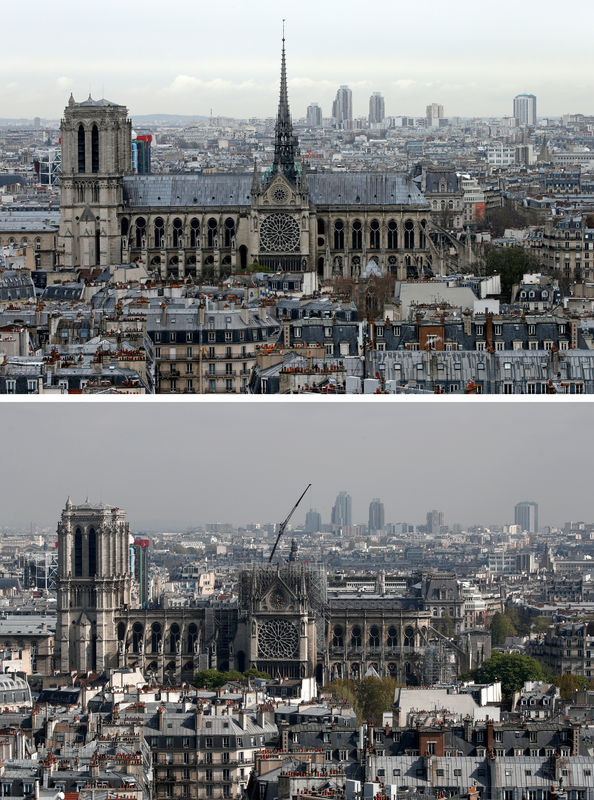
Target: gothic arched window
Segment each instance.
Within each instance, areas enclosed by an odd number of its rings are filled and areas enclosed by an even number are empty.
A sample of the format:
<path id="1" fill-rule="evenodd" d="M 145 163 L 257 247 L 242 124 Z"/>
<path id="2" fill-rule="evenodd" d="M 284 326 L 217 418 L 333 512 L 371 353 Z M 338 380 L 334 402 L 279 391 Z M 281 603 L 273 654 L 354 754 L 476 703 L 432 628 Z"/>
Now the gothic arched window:
<path id="1" fill-rule="evenodd" d="M 377 219 L 371 220 L 369 238 L 370 249 L 380 249 L 380 228 L 379 223 Z"/>
<path id="2" fill-rule="evenodd" d="M 99 133 L 97 125 L 93 125 L 91 133 L 91 151 L 92 173 L 99 173 Z"/>
<path id="3" fill-rule="evenodd" d="M 344 249 L 344 225 L 343 221 L 339 219 L 335 221 L 334 226 L 334 249 L 339 250 Z"/>
<path id="4" fill-rule="evenodd" d="M 404 225 L 404 249 L 414 249 L 415 245 L 414 227 L 414 223 L 411 219 L 407 219 Z"/>
<path id="5" fill-rule="evenodd" d="M 82 532 L 80 528 L 76 528 L 74 539 L 74 573 L 75 577 L 82 577 Z"/>
<path id="6" fill-rule="evenodd" d="M 95 576 L 97 572 L 97 550 L 96 531 L 92 526 L 88 533 L 88 573 L 89 577 Z"/>
<path id="7" fill-rule="evenodd" d="M 132 649 L 134 653 L 138 653 L 140 650 L 140 646 L 143 639 L 144 633 L 143 625 L 139 622 L 134 622 L 132 630 Z"/>
<path id="8" fill-rule="evenodd" d="M 86 170 L 86 155 L 85 132 L 84 127 L 81 122 L 78 128 L 78 172 L 83 174 Z"/>
<path id="9" fill-rule="evenodd" d="M 426 220 L 423 219 L 421 222 L 421 225 L 419 233 L 419 248 L 423 250 L 426 246 L 426 235 L 425 231 L 426 225 Z"/>
<path id="10" fill-rule="evenodd" d="M 156 217 L 154 224 L 154 246 L 159 248 L 163 246 L 164 242 L 164 222 L 162 217 Z"/>
<path id="11" fill-rule="evenodd" d="M 398 635 L 397 630 L 393 625 L 388 629 L 387 644 L 388 647 L 396 647 L 398 644 Z"/>
<path id="12" fill-rule="evenodd" d="M 395 220 L 391 219 L 388 224 L 388 246 L 387 244 L 389 250 L 396 250 L 398 247 L 398 236 L 397 225 Z"/>
<path id="13" fill-rule="evenodd" d="M 352 228 L 352 249 L 356 250 L 360 250 L 362 247 L 362 226 L 360 220 L 354 220 Z"/>
<path id="14" fill-rule="evenodd" d="M 190 225 L 190 246 L 195 248 L 197 245 L 200 232 L 200 224 L 198 218 L 192 218 Z"/>
<path id="15" fill-rule="evenodd" d="M 369 634 L 369 646 L 373 648 L 379 647 L 380 639 L 379 628 L 376 626 L 371 626 Z"/>
<path id="16" fill-rule="evenodd" d="M 362 642 L 361 633 L 361 629 L 358 625 L 354 625 L 352 629 L 351 640 L 351 645 L 354 647 L 361 647 L 361 640 Z"/>
<path id="17" fill-rule="evenodd" d="M 343 633 L 343 629 L 341 625 L 336 625 L 333 630 L 333 634 L 332 645 L 334 647 L 343 647 L 344 641 Z"/>
<path id="18" fill-rule="evenodd" d="M 210 218 L 208 221 L 207 247 L 211 248 L 215 246 L 215 241 L 217 234 L 217 223 L 214 218 Z"/>
<path id="19" fill-rule="evenodd" d="M 180 247 L 182 228 L 182 220 L 179 218 L 175 218 L 173 221 L 173 247 L 176 248 Z"/>
<path id="20" fill-rule="evenodd" d="M 232 247 L 232 241 L 235 235 L 235 224 L 233 219 L 229 218 L 225 221 L 224 236 L 224 247 Z"/>
<path id="21" fill-rule="evenodd" d="M 191 623 L 188 629 L 187 644 L 187 652 L 191 653 L 194 649 L 194 647 L 198 637 L 198 633 L 196 623 Z"/>
<path id="22" fill-rule="evenodd" d="M 173 623 L 170 628 L 169 646 L 170 652 L 175 652 L 177 648 L 177 644 L 180 639 L 180 629 L 178 623 Z"/>
<path id="23" fill-rule="evenodd" d="M 151 628 L 151 651 L 154 653 L 158 652 L 162 637 L 161 629 L 161 625 L 157 622 L 153 622 Z"/>
<path id="24" fill-rule="evenodd" d="M 146 220 L 142 217 L 136 218 L 135 225 L 136 230 L 135 243 L 136 247 L 140 248 L 143 244 L 143 237 L 145 236 L 146 226 Z"/>

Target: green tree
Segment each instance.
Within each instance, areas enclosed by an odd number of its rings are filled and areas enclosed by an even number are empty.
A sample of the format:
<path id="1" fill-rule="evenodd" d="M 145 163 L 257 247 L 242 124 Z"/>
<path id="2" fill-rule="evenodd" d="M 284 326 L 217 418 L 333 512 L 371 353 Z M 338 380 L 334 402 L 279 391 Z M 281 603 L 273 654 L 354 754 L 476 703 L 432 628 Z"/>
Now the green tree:
<path id="1" fill-rule="evenodd" d="M 564 700 L 571 700 L 575 691 L 580 691 L 585 690 L 588 686 L 588 681 L 584 676 L 571 674 L 562 674 L 554 677 L 554 683 L 560 690 L 561 698 Z"/>
<path id="2" fill-rule="evenodd" d="M 517 632 L 515 626 L 507 615 L 497 612 L 493 616 L 490 626 L 492 646 L 500 646 L 504 644 L 505 640 L 508 636 L 514 636 Z"/>
<path id="3" fill-rule="evenodd" d="M 501 681 L 502 687 L 502 693 L 505 698 L 511 698 L 523 685 L 525 681 L 541 681 L 546 680 L 546 674 L 542 665 L 534 658 L 519 654 L 505 654 L 496 652 L 479 667 L 461 678 L 469 678 L 478 683 L 491 683 L 497 680 Z"/>
<path id="4" fill-rule="evenodd" d="M 391 678 L 366 677 L 357 683 L 355 690 L 357 716 L 363 721 L 368 721 L 377 726 L 381 724 L 383 713 L 392 709 L 397 682 Z"/>
<path id="5" fill-rule="evenodd" d="M 449 611 L 446 611 L 436 625 L 439 630 L 443 636 L 450 638 L 454 636 L 455 632 L 454 623 Z"/>
<path id="6" fill-rule="evenodd" d="M 370 721 L 375 725 L 381 724 L 383 712 L 391 710 L 394 700 L 395 689 L 400 685 L 393 678 L 384 678 L 368 677 L 358 681 L 346 680 L 336 680 L 325 686 L 324 691 L 328 692 L 337 699 L 342 699 L 349 703 L 356 713 L 358 724 Z"/>
<path id="7" fill-rule="evenodd" d="M 539 269 L 538 261 L 530 251 L 521 247 L 503 248 L 492 247 L 488 251 L 485 271 L 487 275 L 499 274 L 501 278 L 501 295 L 506 302 L 510 302 L 513 285 L 520 282 L 524 273 Z"/>
<path id="8" fill-rule="evenodd" d="M 225 684 L 226 680 L 224 673 L 214 669 L 208 669 L 206 670 L 201 670 L 195 674 L 194 685 L 199 688 L 210 690 L 214 690 Z"/>
<path id="9" fill-rule="evenodd" d="M 246 678 L 253 677 L 251 678 L 271 679 L 269 673 L 253 668 L 246 670 L 244 674 Z"/>

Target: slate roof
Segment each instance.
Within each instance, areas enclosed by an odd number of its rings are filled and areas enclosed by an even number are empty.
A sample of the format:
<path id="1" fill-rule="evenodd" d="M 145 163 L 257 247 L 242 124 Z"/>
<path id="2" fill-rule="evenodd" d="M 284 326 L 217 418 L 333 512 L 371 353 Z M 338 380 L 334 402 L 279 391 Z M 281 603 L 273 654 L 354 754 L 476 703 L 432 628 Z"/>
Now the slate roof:
<path id="1" fill-rule="evenodd" d="M 14 232 L 18 231 L 33 232 L 55 232 L 59 229 L 60 215 L 60 211 L 24 211 L 0 212 L 0 232 Z"/>
<path id="2" fill-rule="evenodd" d="M 134 175 L 124 177 L 124 199 L 129 207 L 152 207 L 251 206 L 252 173 L 240 174 L 196 175 Z M 422 193 L 406 176 L 399 173 L 331 173 L 308 175 L 311 201 L 316 205 L 348 206 L 365 205 L 428 205 Z"/>

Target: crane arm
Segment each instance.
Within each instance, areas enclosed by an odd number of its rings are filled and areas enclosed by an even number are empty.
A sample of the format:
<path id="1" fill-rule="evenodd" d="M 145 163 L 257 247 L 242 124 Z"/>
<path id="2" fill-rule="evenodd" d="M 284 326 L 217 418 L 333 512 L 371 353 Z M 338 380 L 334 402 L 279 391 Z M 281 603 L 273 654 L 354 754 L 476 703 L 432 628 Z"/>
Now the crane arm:
<path id="1" fill-rule="evenodd" d="M 311 486 L 313 484 L 309 483 L 287 516 L 281 524 L 280 523 L 278 535 L 271 553 L 269 559 L 269 563 L 271 563 L 282 535 L 293 514 L 299 505 L 301 501 Z"/>

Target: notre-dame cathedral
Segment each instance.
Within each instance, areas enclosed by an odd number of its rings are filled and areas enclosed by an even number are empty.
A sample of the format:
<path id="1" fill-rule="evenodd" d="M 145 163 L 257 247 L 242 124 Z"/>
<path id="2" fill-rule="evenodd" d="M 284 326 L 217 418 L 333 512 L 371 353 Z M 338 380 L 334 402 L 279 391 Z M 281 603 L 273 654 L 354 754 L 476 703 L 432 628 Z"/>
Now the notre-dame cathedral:
<path id="1" fill-rule="evenodd" d="M 454 576 L 431 575 L 420 579 L 425 588 L 418 596 L 394 596 L 381 590 L 368 596 L 329 597 L 325 568 L 290 560 L 286 563 L 260 564 L 241 570 L 237 603 L 166 609 L 155 607 L 141 608 L 130 564 L 130 534 L 125 512 L 120 508 L 86 502 L 74 506 L 69 497 L 58 525 L 58 553 L 56 667 L 61 673 L 84 672 L 109 673 L 113 669 L 137 666 L 160 682 L 173 684 L 192 679 L 196 671 L 208 668 L 245 670 L 252 667 L 282 678 L 315 677 L 320 684 L 339 677 L 361 678 L 370 669 L 412 684 L 436 679 L 427 673 L 441 659 L 438 679 L 445 677 L 442 667 L 449 664 L 453 675 L 460 666 L 474 665 L 489 654 L 484 649 L 488 635 L 471 637 L 466 631 L 459 641 L 440 641 L 436 650 L 431 603 L 447 609 L 462 634 L 462 605 Z"/>
<path id="2" fill-rule="evenodd" d="M 405 173 L 394 172 L 308 173 L 301 158 L 289 111 L 284 42 L 283 38 L 280 97 L 275 129 L 274 161 L 263 175 L 254 167 L 254 174 L 132 175 L 131 148 L 132 127 L 125 106 L 90 98 L 77 104 L 71 96 L 61 124 L 62 149 L 60 259 L 64 267 L 120 264 L 141 261 L 148 268 L 166 278 L 182 279 L 240 271 L 252 263 L 286 271 L 316 271 L 323 280 L 338 276 L 358 277 L 372 258 L 382 271 L 400 278 L 423 277 L 431 266 L 430 207 L 417 182 Z"/>

